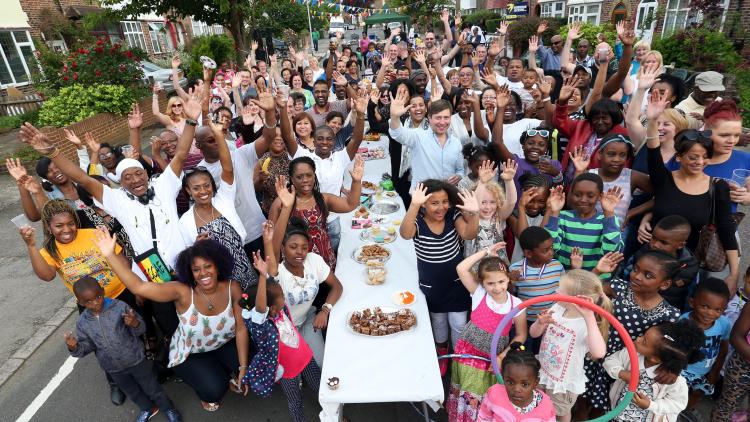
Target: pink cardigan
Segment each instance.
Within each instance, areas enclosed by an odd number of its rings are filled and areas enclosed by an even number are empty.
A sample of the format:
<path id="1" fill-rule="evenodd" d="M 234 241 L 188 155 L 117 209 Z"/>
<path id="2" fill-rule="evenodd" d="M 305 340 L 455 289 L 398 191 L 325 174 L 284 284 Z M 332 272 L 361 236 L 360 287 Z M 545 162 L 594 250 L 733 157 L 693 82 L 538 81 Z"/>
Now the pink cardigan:
<path id="1" fill-rule="evenodd" d="M 556 422 L 556 417 L 553 405 L 550 398 L 546 394 L 542 392 L 543 399 L 538 406 L 528 413 L 522 414 L 517 411 L 510 402 L 504 385 L 498 384 L 494 384 L 487 392 L 485 397 L 482 402 L 477 421 L 482 422 Z"/>

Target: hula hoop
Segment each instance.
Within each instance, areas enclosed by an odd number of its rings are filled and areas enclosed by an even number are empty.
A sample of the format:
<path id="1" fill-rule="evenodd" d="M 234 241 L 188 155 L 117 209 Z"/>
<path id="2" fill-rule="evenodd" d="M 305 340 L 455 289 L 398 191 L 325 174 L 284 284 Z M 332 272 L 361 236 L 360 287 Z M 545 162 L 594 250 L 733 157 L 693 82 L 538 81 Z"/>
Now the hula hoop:
<path id="1" fill-rule="evenodd" d="M 505 328 L 518 313 L 529 306 L 541 302 L 565 302 L 575 304 L 584 307 L 593 311 L 599 315 L 607 319 L 610 325 L 614 327 L 623 341 L 627 349 L 631 365 L 631 377 L 626 394 L 617 406 L 604 415 L 585 422 L 604 422 L 609 421 L 620 414 L 631 401 L 637 389 L 639 378 L 638 359 L 634 344 L 624 326 L 611 314 L 602 308 L 592 303 L 573 296 L 554 294 L 537 297 L 526 300 L 514 308 L 501 320 L 492 337 L 491 352 L 490 356 L 497 356 L 497 346 L 501 333 Z M 495 374 L 500 384 L 504 384 L 504 382 L 498 366 L 497 359 L 492 359 L 492 366 Z"/>

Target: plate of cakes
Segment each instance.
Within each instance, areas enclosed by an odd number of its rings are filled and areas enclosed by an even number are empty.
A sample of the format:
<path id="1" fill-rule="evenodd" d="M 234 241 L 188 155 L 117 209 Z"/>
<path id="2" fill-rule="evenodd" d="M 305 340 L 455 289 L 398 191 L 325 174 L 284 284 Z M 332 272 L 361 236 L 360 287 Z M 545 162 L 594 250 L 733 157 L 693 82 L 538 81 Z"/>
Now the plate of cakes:
<path id="1" fill-rule="evenodd" d="M 417 321 L 415 314 L 409 309 L 399 309 L 388 307 L 374 307 L 352 312 L 349 316 L 348 325 L 353 333 L 373 337 L 386 336 L 411 331 L 416 327 Z"/>

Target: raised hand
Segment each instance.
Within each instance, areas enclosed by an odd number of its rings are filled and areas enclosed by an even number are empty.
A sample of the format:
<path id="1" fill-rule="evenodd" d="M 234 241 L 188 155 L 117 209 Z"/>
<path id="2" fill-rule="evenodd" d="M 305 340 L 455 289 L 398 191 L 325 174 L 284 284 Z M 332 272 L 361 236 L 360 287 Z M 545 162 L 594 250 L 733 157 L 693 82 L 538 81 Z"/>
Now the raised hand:
<path id="1" fill-rule="evenodd" d="M 392 117 L 399 118 L 411 109 L 411 105 L 406 105 L 409 97 L 408 92 L 400 90 L 396 93 L 395 99 L 392 94 L 388 94 L 391 96 L 390 109 L 390 113 Z"/>
<path id="2" fill-rule="evenodd" d="M 187 117 L 194 120 L 198 118 L 202 112 L 201 97 L 200 93 L 195 92 L 193 89 L 190 89 L 188 93 L 188 101 L 185 102 L 184 108 L 184 112 Z"/>
<path id="3" fill-rule="evenodd" d="M 442 10 L 440 14 L 440 20 L 443 22 L 448 22 L 450 18 L 450 15 L 448 10 Z"/>
<path id="4" fill-rule="evenodd" d="M 353 99 L 354 101 L 354 107 L 359 115 L 366 117 L 367 110 L 368 98 L 365 90 L 360 90 L 359 94 L 358 94 L 357 98 Z"/>
<path id="5" fill-rule="evenodd" d="M 263 258 L 262 254 L 258 251 L 254 251 L 252 254 L 253 262 L 253 266 L 258 270 L 259 274 L 263 275 L 268 274 L 268 266 L 267 262 Z M 264 242 L 266 241 L 265 236 L 265 222 L 264 225 Z"/>
<path id="6" fill-rule="evenodd" d="M 549 97 L 552 90 L 552 84 L 549 79 L 553 78 L 549 76 L 545 76 L 538 84 L 539 90 L 542 95 L 542 98 L 547 98 Z"/>
<path id="7" fill-rule="evenodd" d="M 642 66 L 640 71 L 637 75 L 638 81 L 638 88 L 641 89 L 646 90 L 650 89 L 653 85 L 656 79 L 661 73 L 661 69 L 657 66 Z"/>
<path id="8" fill-rule="evenodd" d="M 36 194 L 42 192 L 42 186 L 38 179 L 28 174 L 23 176 L 17 181 L 18 185 L 22 187 L 26 190 L 32 194 Z"/>
<path id="9" fill-rule="evenodd" d="M 560 90 L 558 98 L 558 103 L 566 104 L 568 100 L 570 100 L 579 81 L 579 77 L 575 74 L 574 76 L 566 78 Z"/>
<path id="10" fill-rule="evenodd" d="M 670 101 L 666 98 L 666 94 L 660 94 L 659 92 L 653 91 L 651 95 L 647 106 L 646 113 L 647 118 L 651 121 L 656 121 L 660 115 L 664 112 L 664 110 L 670 106 Z"/>
<path id="11" fill-rule="evenodd" d="M 479 97 L 475 94 L 474 93 L 470 93 L 470 90 L 464 90 L 463 95 L 462 93 L 461 100 L 464 101 L 469 102 L 472 106 L 473 107 L 478 107 L 480 103 Z"/>
<path id="12" fill-rule="evenodd" d="M 123 314 L 123 322 L 128 326 L 132 328 L 134 328 L 138 327 L 140 323 L 136 315 L 134 310 L 131 308 L 129 308 L 128 311 Z"/>
<path id="13" fill-rule="evenodd" d="M 48 137 L 31 124 L 27 122 L 20 127 L 19 137 L 22 142 L 27 144 L 40 153 L 49 153 L 54 148 Z"/>
<path id="14" fill-rule="evenodd" d="M 22 164 L 21 160 L 18 158 L 6 158 L 6 167 L 10 175 L 17 181 L 22 177 L 27 175 L 27 170 Z"/>
<path id="15" fill-rule="evenodd" d="M 572 161 L 577 172 L 584 172 L 588 169 L 590 162 L 591 158 L 584 147 L 581 145 L 577 147 L 573 151 L 569 152 L 569 156 Z"/>
<path id="16" fill-rule="evenodd" d="M 63 127 L 63 131 L 67 140 L 76 146 L 76 148 L 80 148 L 82 146 L 82 142 L 81 140 L 73 131 Z"/>
<path id="17" fill-rule="evenodd" d="M 280 111 L 281 109 L 282 108 L 286 108 L 288 101 L 288 97 L 282 90 L 278 90 L 275 97 L 275 101 L 276 107 L 278 107 Z"/>
<path id="18" fill-rule="evenodd" d="M 522 192 L 519 200 L 518 205 L 519 210 L 525 210 L 529 203 L 535 198 L 539 195 L 536 189 L 529 189 Z"/>
<path id="19" fill-rule="evenodd" d="M 497 99 L 496 101 L 498 109 L 503 109 L 511 102 L 511 97 L 509 89 L 507 85 L 502 85 L 496 90 Z"/>
<path id="20" fill-rule="evenodd" d="M 528 44 L 528 49 L 530 54 L 534 54 L 538 51 L 539 45 L 539 39 L 537 35 L 532 35 L 530 39 L 529 37 Z"/>
<path id="21" fill-rule="evenodd" d="M 24 226 L 19 229 L 19 232 L 26 245 L 30 247 L 35 247 L 36 241 L 35 236 L 36 232 L 34 228 L 30 226 Z"/>
<path id="22" fill-rule="evenodd" d="M 415 187 L 414 191 L 412 193 L 412 199 L 411 203 L 418 206 L 421 206 L 425 204 L 432 194 L 433 193 L 427 194 L 427 189 L 422 183 L 418 183 Z"/>
<path id="23" fill-rule="evenodd" d="M 579 247 L 574 247 L 571 252 L 570 259 L 570 263 L 571 269 L 582 269 L 583 265 L 583 256 Z"/>
<path id="24" fill-rule="evenodd" d="M 287 188 L 286 176 L 278 176 L 275 185 L 276 192 L 278 197 L 281 202 L 282 206 L 286 208 L 291 208 L 294 203 L 296 195 L 296 191 L 293 185 L 291 186 L 291 190 Z"/>
<path id="25" fill-rule="evenodd" d="M 100 250 L 103 256 L 107 258 L 115 256 L 115 250 L 116 240 L 109 232 L 107 228 L 103 226 L 99 226 L 95 231 L 95 235 L 94 242 Z"/>
<path id="26" fill-rule="evenodd" d="M 499 85 L 497 81 L 496 75 L 494 71 L 491 66 L 485 66 L 481 71 L 480 77 L 483 82 L 488 85 L 492 87 L 497 91 L 499 89 Z"/>
<path id="27" fill-rule="evenodd" d="M 128 115 L 128 125 L 130 129 L 136 129 L 141 127 L 143 123 L 143 115 L 140 111 L 139 105 L 138 103 L 134 103 L 131 111 Z"/>
<path id="28" fill-rule="evenodd" d="M 259 85 L 258 94 L 258 99 L 249 99 L 250 102 L 256 105 L 260 108 L 265 111 L 271 111 L 275 110 L 276 104 L 277 102 L 269 91 L 261 90 Z M 279 95 L 281 90 L 278 91 L 277 96 Z M 285 106 L 286 101 L 283 105 Z"/>
<path id="29" fill-rule="evenodd" d="M 412 54 L 414 59 L 419 63 L 421 64 L 426 62 L 425 51 L 423 50 L 415 50 Z"/>
<path id="30" fill-rule="evenodd" d="M 471 214 L 475 214 L 479 212 L 479 203 L 477 198 L 475 192 L 463 189 L 465 190 L 459 190 L 458 194 L 464 205 L 456 205 L 457 208 L 466 213 Z"/>
<path id="31" fill-rule="evenodd" d="M 545 32 L 548 28 L 549 24 L 546 20 L 542 20 L 538 26 L 537 30 L 537 34 L 541 34 Z"/>
<path id="32" fill-rule="evenodd" d="M 499 44 L 499 43 L 496 39 L 491 42 L 487 52 L 488 56 L 496 57 L 497 56 L 501 53 L 503 49 Z"/>
<path id="33" fill-rule="evenodd" d="M 179 56 L 180 55 L 174 55 L 171 60 L 172 69 L 176 69 L 175 70 L 181 65 L 181 60 Z"/>
<path id="34" fill-rule="evenodd" d="M 73 334 L 72 332 L 65 332 L 64 335 L 65 342 L 68 349 L 72 351 L 76 349 L 78 343 L 76 338 Z"/>
<path id="35" fill-rule="evenodd" d="M 333 82 L 336 85 L 340 85 L 346 86 L 348 83 L 346 79 L 342 74 L 337 71 L 334 70 L 332 74 Z"/>
<path id="36" fill-rule="evenodd" d="M 92 153 L 98 153 L 101 147 L 101 143 L 95 138 L 91 132 L 86 132 L 84 135 L 84 139 L 87 147 L 91 152 Z"/>
<path id="37" fill-rule="evenodd" d="M 364 174 L 364 169 L 365 163 L 363 158 L 358 154 L 354 158 L 354 164 L 352 168 L 349 172 L 352 178 L 353 183 L 361 181 Z"/>
<path id="38" fill-rule="evenodd" d="M 380 94 L 380 90 L 376 88 L 375 88 L 371 90 L 370 95 L 370 101 L 374 104 L 379 104 Z"/>
<path id="39" fill-rule="evenodd" d="M 505 248 L 506 246 L 506 242 L 498 242 L 489 247 L 489 251 L 491 255 L 497 256 L 499 255 L 499 251 Z"/>
<path id="40" fill-rule="evenodd" d="M 251 49 L 252 51 L 256 51 L 257 50 L 259 45 L 258 42 L 259 41 L 253 40 L 251 43 Z"/>
<path id="41" fill-rule="evenodd" d="M 598 262 L 595 268 L 600 274 L 613 273 L 611 272 L 615 271 L 620 262 L 624 261 L 624 255 L 620 252 L 609 252 L 602 257 Z"/>
<path id="42" fill-rule="evenodd" d="M 242 78 L 242 74 L 241 76 L 240 72 L 236 72 L 233 76 L 231 80 L 231 86 L 232 88 L 239 87 L 241 84 Z"/>
<path id="43" fill-rule="evenodd" d="M 600 201 L 602 209 L 605 215 L 605 216 L 614 215 L 615 209 L 624 196 L 623 192 L 619 186 L 614 187 L 609 189 L 603 193 Z"/>
<path id="44" fill-rule="evenodd" d="M 495 163 L 489 160 L 484 160 L 480 165 L 478 172 L 478 176 L 481 183 L 486 183 L 488 182 L 497 176 L 498 169 Z"/>
<path id="45" fill-rule="evenodd" d="M 624 20 L 617 23 L 622 26 L 622 31 L 618 26 L 617 31 L 618 36 L 624 46 L 631 46 L 635 43 L 636 35 L 633 29 L 633 24 L 629 22 L 626 26 Z"/>
<path id="46" fill-rule="evenodd" d="M 567 36 L 568 39 L 574 40 L 580 38 L 581 35 L 580 30 L 581 26 L 581 22 L 580 21 L 576 21 L 570 25 Z"/>
<path id="47" fill-rule="evenodd" d="M 505 164 L 501 173 L 500 178 L 505 181 L 512 181 L 518 168 L 518 164 L 512 159 L 508 159 Z"/>
<path id="48" fill-rule="evenodd" d="M 550 194 L 547 201 L 547 208 L 554 213 L 558 213 L 562 210 L 565 205 L 565 194 L 562 186 L 557 186 L 550 189 Z"/>
<path id="49" fill-rule="evenodd" d="M 274 228 L 274 224 L 272 221 L 268 220 L 267 221 L 263 223 L 263 228 L 262 235 L 264 242 L 267 241 L 271 241 L 273 240 Z"/>
<path id="50" fill-rule="evenodd" d="M 161 84 L 157 82 L 153 85 L 152 90 L 153 94 L 157 94 L 162 90 L 161 85 Z"/>
<path id="51" fill-rule="evenodd" d="M 497 30 L 500 35 L 504 36 L 506 35 L 508 31 L 509 23 L 506 21 L 502 21 L 499 26 Z"/>

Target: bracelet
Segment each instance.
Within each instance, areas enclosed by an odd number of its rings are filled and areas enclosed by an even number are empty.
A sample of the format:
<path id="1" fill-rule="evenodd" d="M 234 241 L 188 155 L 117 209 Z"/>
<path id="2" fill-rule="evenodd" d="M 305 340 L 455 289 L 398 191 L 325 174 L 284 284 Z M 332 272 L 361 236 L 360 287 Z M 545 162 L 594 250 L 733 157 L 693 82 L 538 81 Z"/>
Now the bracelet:
<path id="1" fill-rule="evenodd" d="M 278 127 L 278 123 L 274 125 L 271 126 L 264 122 L 264 127 L 267 129 L 274 129 Z"/>
<path id="2" fill-rule="evenodd" d="M 547 98 L 543 98 L 542 101 L 543 102 L 551 102 L 551 98 L 549 97 L 545 97 Z"/>
<path id="3" fill-rule="evenodd" d="M 197 126 L 197 120 L 188 118 L 187 120 L 186 118 L 186 124 L 190 125 L 191 126 Z"/>
<path id="4" fill-rule="evenodd" d="M 244 366 L 240 365 L 238 368 L 238 370 L 247 369 L 248 369 L 248 366 Z"/>

